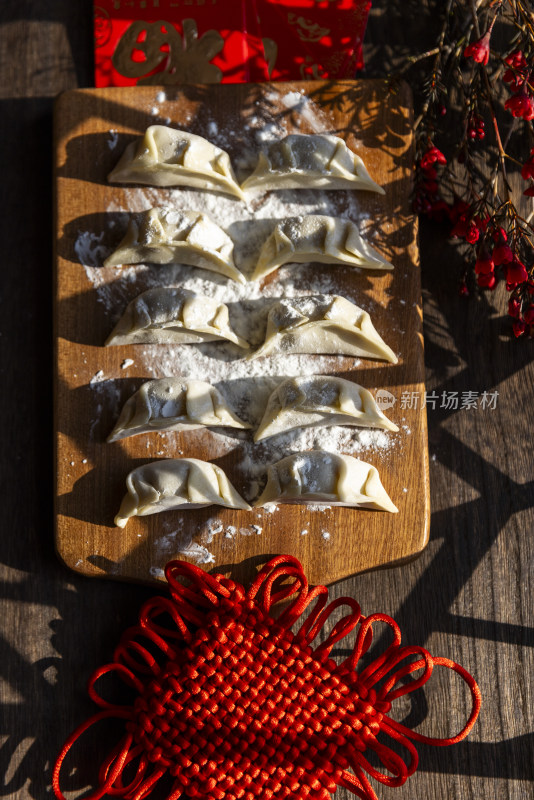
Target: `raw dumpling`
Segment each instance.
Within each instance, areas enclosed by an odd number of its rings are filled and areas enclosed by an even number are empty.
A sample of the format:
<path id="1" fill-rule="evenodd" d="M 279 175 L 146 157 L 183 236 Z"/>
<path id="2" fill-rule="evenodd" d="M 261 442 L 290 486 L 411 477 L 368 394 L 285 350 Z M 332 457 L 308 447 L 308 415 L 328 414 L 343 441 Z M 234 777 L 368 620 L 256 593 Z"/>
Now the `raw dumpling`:
<path id="1" fill-rule="evenodd" d="M 235 266 L 233 258 L 234 244 L 230 237 L 206 214 L 193 211 L 176 211 L 169 209 L 151 209 L 131 218 L 125 236 L 117 249 L 104 261 L 104 266 L 127 264 L 150 263 L 160 264 L 183 263 L 222 274 L 242 283 L 247 281 Z"/>
<path id="2" fill-rule="evenodd" d="M 394 353 L 383 341 L 373 326 L 369 314 L 343 297 L 336 295 L 311 295 L 305 297 L 281 300 L 272 307 L 268 314 L 265 343 L 248 358 L 277 354 L 306 353 L 347 355 L 385 360 L 395 364 L 398 360 Z"/>
<path id="3" fill-rule="evenodd" d="M 243 199 L 243 194 L 235 177 L 228 153 L 198 135 L 160 125 L 154 125 L 147 128 L 144 136 L 128 145 L 117 165 L 109 175 L 108 180 L 113 183 L 136 183 L 153 186 L 188 186 L 203 189 L 220 191 Z"/>
<path id="4" fill-rule="evenodd" d="M 332 264 L 345 264 L 372 269 L 388 270 L 394 267 L 362 239 L 355 224 L 347 219 L 321 215 L 309 215 L 288 218 L 280 221 L 262 247 L 257 265 L 251 279 L 255 280 L 266 276 L 285 263 L 318 262 Z"/>
<path id="5" fill-rule="evenodd" d="M 244 429 L 251 427 L 238 418 L 228 407 L 222 395 L 215 387 L 204 381 L 175 378 L 164 378 L 145 382 L 126 402 L 115 426 L 108 438 L 108 443 L 146 432 L 193 430 L 201 427 L 222 426 Z"/>
<path id="6" fill-rule="evenodd" d="M 378 407 L 371 393 L 360 385 L 335 376 L 292 377 L 284 381 L 273 391 L 268 400 L 264 415 L 254 436 L 254 440 L 258 441 L 300 427 L 310 427 L 340 425 L 360 426 L 394 431 L 398 431 L 398 427 L 384 416 Z"/>
<path id="7" fill-rule="evenodd" d="M 321 188 L 322 189 L 356 189 L 372 191 L 384 194 L 384 190 L 371 178 L 362 159 L 348 148 L 344 140 L 334 135 L 322 134 L 291 134 L 270 145 L 267 153 L 260 153 L 255 171 L 242 183 L 242 189 L 246 191 L 258 189 L 269 190 Z"/>
<path id="8" fill-rule="evenodd" d="M 249 344 L 234 333 L 229 324 L 229 316 L 227 306 L 210 297 L 188 293 L 176 288 L 151 288 L 138 296 L 129 304 L 105 344 L 112 345 L 147 343 L 164 343 L 185 344 L 227 340 L 243 348 L 248 348 Z"/>
<path id="9" fill-rule="evenodd" d="M 271 503 L 327 503 L 333 506 L 350 506 L 394 512 L 398 511 L 383 487 L 376 468 L 351 456 L 317 450 L 290 455 L 269 467 L 266 487 L 254 506 L 258 507 Z"/>
<path id="10" fill-rule="evenodd" d="M 126 482 L 127 491 L 115 520 L 115 524 L 123 529 L 132 516 L 145 516 L 168 510 L 199 508 L 215 504 L 230 508 L 250 510 L 250 507 L 236 491 L 221 468 L 215 465 L 201 460 L 185 458 L 183 459 L 163 459 L 140 466 L 128 474 Z"/>

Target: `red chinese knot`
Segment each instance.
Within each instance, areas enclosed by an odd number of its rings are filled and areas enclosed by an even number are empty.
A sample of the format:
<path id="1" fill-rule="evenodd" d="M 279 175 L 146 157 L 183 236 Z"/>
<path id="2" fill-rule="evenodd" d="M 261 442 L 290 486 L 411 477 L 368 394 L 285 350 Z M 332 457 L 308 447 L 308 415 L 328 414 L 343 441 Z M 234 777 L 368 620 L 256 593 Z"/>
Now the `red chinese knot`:
<path id="1" fill-rule="evenodd" d="M 86 800 L 110 796 L 143 800 L 165 774 L 174 780 L 167 798 L 200 797 L 204 800 L 282 800 L 286 798 L 325 800 L 341 785 L 365 800 L 377 800 L 368 776 L 388 786 L 399 786 L 417 769 L 418 757 L 413 741 L 445 746 L 462 740 L 472 728 L 480 708 L 480 692 L 474 679 L 461 667 L 448 659 L 432 657 L 423 647 L 401 645 L 400 629 L 390 617 L 379 613 L 364 618 L 356 601 L 346 597 L 328 602 L 326 586 L 309 587 L 300 563 L 291 556 L 278 556 L 265 565 L 248 590 L 221 575 L 211 575 L 188 563 L 173 560 L 165 567 L 171 598 L 155 597 L 142 606 L 138 625 L 125 631 L 111 662 L 95 672 L 89 683 L 89 695 L 102 708 L 67 739 L 54 768 L 53 787 L 57 799 L 64 800 L 59 781 L 61 766 L 69 750 L 83 732 L 100 720 L 115 716 L 125 720 L 125 734 L 100 767 L 98 787 Z M 454 737 L 438 740 L 418 734 L 387 716 L 393 700 L 424 685 L 437 665 L 447 666 L 465 679 L 471 691 L 474 706 L 465 728 Z M 98 677 L 113 672 L 138 693 L 132 706 L 114 705 L 101 698 L 94 687 Z M 393 643 L 359 674 L 355 667 L 372 642 L 372 626 L 380 621 L 393 629 Z M 352 653 L 339 665 L 330 658 L 332 647 L 357 627 Z M 342 605 L 349 609 L 315 650 L 310 646 L 334 611 Z M 388 737 L 407 749 L 408 764 L 385 743 Z M 387 773 L 374 768 L 364 755 L 374 750 Z M 280 600 L 288 603 L 277 619 L 269 613 Z M 415 671 L 420 675 L 406 684 L 403 679 Z M 308 609 L 296 633 L 292 629 Z"/>

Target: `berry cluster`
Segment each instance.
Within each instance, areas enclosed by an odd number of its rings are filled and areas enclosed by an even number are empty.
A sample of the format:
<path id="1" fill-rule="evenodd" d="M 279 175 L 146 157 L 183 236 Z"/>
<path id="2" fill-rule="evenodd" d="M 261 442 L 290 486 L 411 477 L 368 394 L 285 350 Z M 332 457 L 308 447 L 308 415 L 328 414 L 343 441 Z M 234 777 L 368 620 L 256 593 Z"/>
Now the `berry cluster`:
<path id="1" fill-rule="evenodd" d="M 472 140 L 483 140 L 485 136 L 484 120 L 480 115 L 476 113 L 472 113 L 468 120 L 467 136 Z"/>
<path id="2" fill-rule="evenodd" d="M 440 193 L 438 181 L 438 167 L 447 163 L 446 156 L 436 147 L 430 143 L 428 148 L 417 164 L 416 188 L 414 198 L 414 210 L 419 214 L 423 214 L 440 222 L 449 215 L 449 206 L 442 197 Z"/>
<path id="3" fill-rule="evenodd" d="M 528 297 L 520 295 L 511 297 L 508 304 L 508 312 L 513 321 L 512 325 L 514 334 L 516 338 L 524 335 L 532 336 L 534 332 L 534 305 L 532 295 L 534 292 L 529 290 L 533 287 L 529 287 Z"/>
<path id="4" fill-rule="evenodd" d="M 478 249 L 475 265 L 475 272 L 479 286 L 491 289 L 495 287 L 499 277 L 503 277 L 506 282 L 506 289 L 510 292 L 529 280 L 528 272 L 524 264 L 509 246 L 507 232 L 500 226 L 491 234 L 485 236 Z"/>
<path id="5" fill-rule="evenodd" d="M 513 95 L 507 99 L 505 103 L 505 109 L 509 110 L 514 117 L 520 117 L 527 121 L 534 119 L 534 107 L 533 88 L 530 83 L 531 73 L 531 67 L 524 54 L 521 50 L 515 51 L 505 58 L 505 62 L 508 67 L 503 76 L 503 80 L 508 86 Z"/>
<path id="6" fill-rule="evenodd" d="M 413 207 L 416 212 L 446 226 L 448 235 L 460 244 L 466 256 L 460 293 L 467 296 L 474 290 L 503 289 L 495 296 L 495 303 L 500 302 L 505 289 L 509 294 L 508 308 L 511 332 L 517 336 L 534 337 L 534 213 L 530 198 L 534 198 L 534 23 L 531 0 L 479 0 L 467 3 L 463 0 L 427 0 L 428 20 L 439 21 L 436 39 L 433 33 L 419 54 L 413 54 L 390 75 L 391 90 L 395 91 L 396 83 L 408 73 L 414 90 L 416 145 Z M 419 13 L 424 13 L 416 0 L 408 0 Z M 405 8 L 406 0 L 398 0 L 398 5 Z"/>
<path id="7" fill-rule="evenodd" d="M 463 241 L 472 252 L 471 266 L 467 267 L 460 288 L 461 295 L 469 295 L 467 276 L 472 269 L 470 284 L 475 282 L 480 289 L 493 290 L 501 281 L 511 294 L 508 309 L 514 336 L 534 336 L 534 228 L 530 220 L 521 216 L 514 202 L 508 172 L 520 168 L 522 179 L 528 183 L 522 194 L 534 198 L 534 86 L 530 79 L 534 74 L 534 29 L 524 25 L 509 52 L 501 55 L 490 49 L 492 31 L 499 14 L 504 13 L 507 0 L 498 0 L 490 4 L 480 4 L 480 11 L 472 19 L 473 40 L 460 50 L 451 45 L 449 62 L 445 61 L 447 49 L 440 46 L 431 78 L 424 111 L 419 120 L 418 151 L 415 172 L 414 210 L 436 221 L 449 223 L 449 237 Z M 440 119 L 447 111 L 444 101 L 451 94 L 442 82 L 446 66 L 450 67 L 450 74 L 464 75 L 461 91 L 463 98 L 462 126 L 458 126 L 459 136 L 449 159 L 439 147 Z M 530 138 L 530 155 L 519 160 L 508 152 L 510 137 L 519 131 L 520 122 L 526 129 L 526 137 L 517 136 L 516 141 L 520 144 Z M 441 42 L 445 42 L 450 19 L 445 19 Z M 449 128 L 442 137 L 445 143 L 456 134 Z M 490 120 L 492 137 L 486 135 L 485 123 Z M 486 151 L 481 150 L 480 143 L 490 138 Z M 508 128 L 507 134 L 501 136 L 500 125 Z"/>
<path id="8" fill-rule="evenodd" d="M 448 221 L 450 225 L 450 237 L 462 240 L 473 248 L 475 256 L 474 269 L 477 284 L 480 288 L 494 290 L 500 280 L 504 281 L 508 292 L 512 293 L 508 308 L 515 337 L 525 335 L 534 336 L 534 277 L 530 277 L 525 261 L 519 254 L 529 244 L 523 228 L 512 214 L 508 213 L 508 231 L 497 221 L 499 214 L 490 214 L 483 203 L 471 204 L 456 195 L 450 204 L 443 199 L 438 181 L 447 165 L 446 156 L 429 140 L 426 150 L 420 158 L 416 167 L 416 187 L 413 209 L 437 221 Z M 522 170 L 522 178 L 534 180 L 534 148 Z M 460 288 L 460 294 L 469 296 L 469 290 L 464 276 Z M 528 192 L 534 195 L 534 185 Z"/>

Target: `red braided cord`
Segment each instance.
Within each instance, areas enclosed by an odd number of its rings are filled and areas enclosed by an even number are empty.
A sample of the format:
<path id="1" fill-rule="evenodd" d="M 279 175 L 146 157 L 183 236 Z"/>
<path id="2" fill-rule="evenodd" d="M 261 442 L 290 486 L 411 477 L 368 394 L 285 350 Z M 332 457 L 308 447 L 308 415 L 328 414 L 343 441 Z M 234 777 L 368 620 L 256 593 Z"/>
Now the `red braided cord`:
<path id="1" fill-rule="evenodd" d="M 89 695 L 102 709 L 69 736 L 56 762 L 52 784 L 57 799 L 64 800 L 59 781 L 60 770 L 67 753 L 82 734 L 96 722 L 113 716 L 126 720 L 126 734 L 100 766 L 98 787 L 88 800 L 114 795 L 129 800 L 143 800 L 166 773 L 175 779 L 166 800 L 185 795 L 210 800 L 283 800 L 287 798 L 327 800 L 340 784 L 364 800 L 378 800 L 367 776 L 389 786 L 399 786 L 417 769 L 418 757 L 414 741 L 442 746 L 458 742 L 470 732 L 480 709 L 480 691 L 470 673 L 449 659 L 432 657 L 424 648 L 401 646 L 401 631 L 392 619 L 380 613 L 363 618 L 359 605 L 349 597 L 327 602 L 328 590 L 323 585 L 310 589 L 300 563 L 291 556 L 278 556 L 265 565 L 248 590 L 221 575 L 211 575 L 185 562 L 170 562 L 165 570 L 172 597 L 150 599 L 140 611 L 139 624 L 124 632 L 111 663 L 96 671 L 89 682 Z M 387 717 L 393 700 L 426 684 L 436 664 L 456 671 L 469 685 L 474 705 L 467 723 L 458 735 L 439 740 L 415 732 Z M 106 673 L 113 673 L 138 694 L 132 706 L 118 706 L 100 697 L 94 685 Z M 394 642 L 359 674 L 355 667 L 371 645 L 373 624 L 381 622 L 391 627 Z M 338 666 L 330 657 L 331 648 L 358 626 L 352 654 Z M 314 651 L 310 645 L 341 605 L 349 609 Z M 387 737 L 406 748 L 408 764 L 384 742 Z M 365 756 L 367 749 L 375 752 L 386 772 L 374 768 Z M 272 608 L 283 600 L 287 605 L 276 620 L 271 614 Z M 291 630 L 307 609 L 308 613 L 295 634 Z M 407 684 L 401 681 L 414 672 L 419 674 Z M 124 784 L 125 769 L 130 776 Z"/>

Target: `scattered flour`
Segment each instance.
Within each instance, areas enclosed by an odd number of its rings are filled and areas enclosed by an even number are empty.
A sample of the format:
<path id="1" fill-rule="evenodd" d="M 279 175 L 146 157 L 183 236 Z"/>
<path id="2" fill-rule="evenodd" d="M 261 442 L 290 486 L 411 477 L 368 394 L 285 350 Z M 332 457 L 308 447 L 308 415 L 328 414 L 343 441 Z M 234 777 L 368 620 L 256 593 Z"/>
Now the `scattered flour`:
<path id="1" fill-rule="evenodd" d="M 206 564 L 213 563 L 215 559 L 213 554 L 204 546 L 194 541 L 192 533 L 183 529 L 183 524 L 179 524 L 177 529 L 165 532 L 163 536 L 159 537 L 155 542 L 155 553 L 161 559 L 169 560 L 170 558 L 184 556 L 192 559 L 199 564 Z"/>
<path id="2" fill-rule="evenodd" d="M 316 133 L 328 131 L 329 123 L 328 116 L 308 97 L 298 92 L 289 92 L 281 97 L 282 104 L 298 115 L 297 119 L 301 118 L 307 121 Z"/>
<path id="3" fill-rule="evenodd" d="M 207 544 L 211 544 L 216 534 L 221 533 L 224 528 L 223 524 L 218 520 L 208 520 L 207 527 L 207 531 L 205 539 Z"/>
<path id="4" fill-rule="evenodd" d="M 109 138 L 107 142 L 109 149 L 111 150 L 115 149 L 116 146 L 118 142 L 118 133 L 115 129 L 110 129 L 109 132 Z"/>
<path id="5" fill-rule="evenodd" d="M 215 562 L 215 556 L 201 544 L 192 541 L 187 545 L 183 545 L 178 548 L 178 553 L 183 556 L 193 559 L 198 564 L 207 564 Z"/>
<path id="6" fill-rule="evenodd" d="M 110 252 L 106 246 L 101 244 L 107 232 L 103 231 L 98 234 L 88 231 L 78 231 L 78 236 L 74 245 L 76 254 L 80 263 L 86 268 L 87 276 L 93 285 L 98 285 L 99 281 L 89 268 L 95 267 L 99 268 L 104 260 Z"/>
<path id="7" fill-rule="evenodd" d="M 269 503 L 267 504 L 266 504 L 262 507 L 264 512 L 269 513 L 275 513 L 278 509 L 278 505 L 274 503 Z"/>
<path id="8" fill-rule="evenodd" d="M 159 579 L 165 579 L 165 574 L 163 569 L 158 567 L 152 566 L 151 566 L 149 570 L 149 574 L 153 577 Z"/>
<path id="9" fill-rule="evenodd" d="M 91 379 L 90 381 L 90 385 L 93 386 L 105 380 L 103 370 L 99 370 Z"/>

